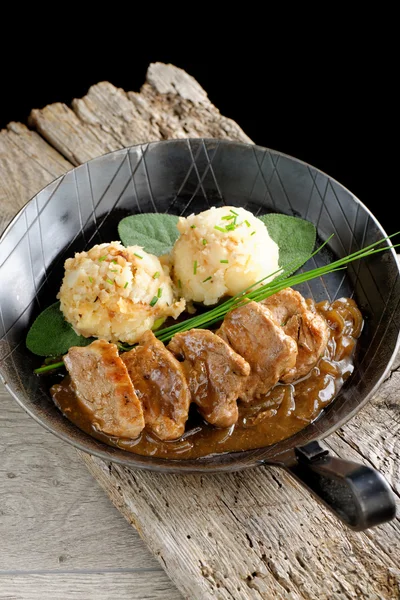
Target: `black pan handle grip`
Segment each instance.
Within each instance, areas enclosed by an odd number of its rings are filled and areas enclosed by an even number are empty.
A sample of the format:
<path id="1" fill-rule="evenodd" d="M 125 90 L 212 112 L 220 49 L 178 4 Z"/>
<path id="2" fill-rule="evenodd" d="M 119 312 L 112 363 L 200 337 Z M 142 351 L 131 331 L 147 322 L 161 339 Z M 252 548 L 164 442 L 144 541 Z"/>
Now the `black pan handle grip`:
<path id="1" fill-rule="evenodd" d="M 315 441 L 295 449 L 294 459 L 283 466 L 304 485 L 348 526 L 355 531 L 360 531 L 391 520 L 396 516 L 396 507 L 394 495 L 389 485 L 380 472 L 372 468 L 361 464 L 340 459 L 330 455 L 328 451 L 323 448 Z"/>

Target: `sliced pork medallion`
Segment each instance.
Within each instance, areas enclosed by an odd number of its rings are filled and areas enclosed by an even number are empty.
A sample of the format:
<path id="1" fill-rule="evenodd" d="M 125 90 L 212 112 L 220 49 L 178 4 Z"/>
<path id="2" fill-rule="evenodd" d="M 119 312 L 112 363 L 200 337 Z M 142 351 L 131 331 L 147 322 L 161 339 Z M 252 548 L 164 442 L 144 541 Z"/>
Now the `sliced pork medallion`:
<path id="1" fill-rule="evenodd" d="M 281 381 L 288 383 L 292 382 L 306 375 L 313 367 L 324 353 L 329 339 L 329 327 L 323 316 L 316 312 L 313 301 L 306 301 L 299 292 L 291 288 L 286 288 L 260 303 L 269 309 L 278 324 L 282 325 L 285 333 L 293 338 L 297 344 L 298 350 L 296 364 L 281 376 Z"/>
<path id="2" fill-rule="evenodd" d="M 145 426 L 142 407 L 137 396 L 125 365 L 119 356 L 117 346 L 104 340 L 97 340 L 85 347 L 71 347 L 63 359 L 70 376 L 73 388 L 78 399 L 93 415 L 93 426 L 98 430 L 110 435 L 125 438 L 136 438 Z"/>
<path id="3" fill-rule="evenodd" d="M 182 363 L 189 386 L 193 402 L 197 404 L 199 411 L 206 421 L 218 427 L 228 427 L 236 423 L 238 416 L 237 399 L 250 371 L 250 367 L 246 360 L 236 353 L 224 341 L 209 330 L 197 329 L 192 330 L 175 335 L 169 343 L 168 348 Z"/>
<path id="4" fill-rule="evenodd" d="M 139 345 L 130 351 L 125 353 L 121 357 L 127 368 L 138 396 L 142 404 L 146 428 L 152 431 L 162 440 L 173 440 L 179 438 L 184 432 L 187 419 L 190 401 L 190 393 L 181 364 L 176 359 L 154 335 L 151 331 L 147 331 L 139 340 Z"/>
<path id="5" fill-rule="evenodd" d="M 250 364 L 251 372 L 239 398 L 244 402 L 248 402 L 269 391 L 289 369 L 293 368 L 296 362 L 297 352 L 297 346 L 292 337 L 288 336 L 277 323 L 268 309 L 255 302 L 248 303 L 228 313 L 217 333 L 223 339 Z"/>

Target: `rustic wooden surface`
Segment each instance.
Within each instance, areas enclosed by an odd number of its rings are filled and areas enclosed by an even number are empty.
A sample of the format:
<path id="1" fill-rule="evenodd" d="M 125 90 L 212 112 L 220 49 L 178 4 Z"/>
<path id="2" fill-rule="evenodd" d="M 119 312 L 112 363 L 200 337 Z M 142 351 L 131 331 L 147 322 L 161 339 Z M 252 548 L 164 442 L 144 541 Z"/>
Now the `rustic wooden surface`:
<path id="1" fill-rule="evenodd" d="M 1 385 L 0 397 L 0 599 L 15 600 L 60 600 L 74 598 L 78 600 L 110 598 L 110 589 L 118 591 L 119 600 L 151 598 L 182 598 L 140 538 L 118 513 L 90 475 L 74 449 L 45 430 L 23 412 Z"/>
<path id="2" fill-rule="evenodd" d="M 281 469 L 262 467 L 234 474 L 198 476 L 176 476 L 129 470 L 74 451 L 33 422 L 3 393 L 1 397 L 0 438 L 2 487 L 0 505 L 2 545 L 0 556 L 0 598 L 128 598 L 203 599 L 377 599 L 400 599 L 400 519 L 358 534 L 348 530 Z M 106 81 L 93 86 L 84 98 L 75 100 L 70 108 L 60 103 L 32 111 L 28 126 L 12 122 L 0 135 L 0 228 L 40 188 L 66 170 L 100 154 L 139 142 L 172 137 L 223 137 L 251 142 L 237 124 L 221 115 L 195 80 L 174 66 L 157 63 L 150 65 L 141 93 L 119 90 Z M 325 443 L 337 455 L 374 466 L 384 474 L 399 499 L 400 491 L 400 415 L 397 393 L 400 383 L 400 355 L 373 401 Z M 86 465 L 128 522 L 136 528 L 159 563 L 138 539 L 134 528 L 126 527 L 97 492 L 82 464 Z M 160 564 L 174 583 L 167 581 Z"/>

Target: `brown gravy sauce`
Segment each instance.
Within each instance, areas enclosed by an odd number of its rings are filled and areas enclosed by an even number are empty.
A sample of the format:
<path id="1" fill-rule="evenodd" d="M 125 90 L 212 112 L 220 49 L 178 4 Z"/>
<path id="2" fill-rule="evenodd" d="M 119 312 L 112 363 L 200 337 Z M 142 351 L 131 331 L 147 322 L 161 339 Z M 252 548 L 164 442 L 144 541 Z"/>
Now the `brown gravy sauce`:
<path id="1" fill-rule="evenodd" d="M 353 371 L 353 358 L 356 341 L 361 332 L 363 324 L 362 316 L 353 299 L 342 298 L 330 304 L 326 300 L 315 305 L 316 309 L 328 322 L 330 329 L 330 338 L 324 355 L 307 376 L 292 384 L 278 384 L 265 395 L 251 403 L 245 405 L 239 402 L 239 419 L 235 425 L 226 429 L 219 429 L 203 421 L 194 407 L 190 411 L 185 433 L 179 440 L 164 442 L 145 429 L 138 438 L 133 440 L 109 436 L 95 429 L 91 422 L 90 414 L 80 402 L 71 388 L 69 376 L 51 388 L 51 392 L 54 402 L 66 417 L 85 432 L 109 445 L 137 454 L 172 459 L 194 459 L 212 454 L 253 449 L 269 446 L 293 435 L 316 419 L 324 408 L 334 399 L 345 381 Z"/>

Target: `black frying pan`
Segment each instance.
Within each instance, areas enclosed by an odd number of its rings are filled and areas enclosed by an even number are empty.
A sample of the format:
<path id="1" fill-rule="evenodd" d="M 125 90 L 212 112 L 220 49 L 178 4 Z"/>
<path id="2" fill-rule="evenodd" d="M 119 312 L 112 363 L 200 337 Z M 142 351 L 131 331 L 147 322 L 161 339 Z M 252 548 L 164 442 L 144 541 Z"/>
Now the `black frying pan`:
<path id="1" fill-rule="evenodd" d="M 264 464 L 279 465 L 287 469 L 333 510 L 350 527 L 359 531 L 395 517 L 394 497 L 385 479 L 374 469 L 330 456 L 318 442 L 343 425 L 371 398 L 390 368 L 399 347 L 400 301 L 399 269 L 394 251 L 390 250 L 349 265 L 345 273 L 333 273 L 298 290 L 317 301 L 342 297 L 354 297 L 364 316 L 365 325 L 357 346 L 354 372 L 332 404 L 327 407 L 319 418 L 294 436 L 269 447 L 190 460 L 175 461 L 136 455 L 107 445 L 86 434 L 64 418 L 51 399 L 46 379 L 32 374 L 41 361 L 25 348 L 26 333 L 35 316 L 54 301 L 63 276 L 63 265 L 66 258 L 99 242 L 118 240 L 117 225 L 122 216 L 139 212 L 167 212 L 185 215 L 225 204 L 243 206 L 255 214 L 278 212 L 304 218 L 316 224 L 320 242 L 335 234 L 329 245 L 304 268 L 320 266 L 357 250 L 387 235 L 369 210 L 342 185 L 317 169 L 296 159 L 259 146 L 213 139 L 167 140 L 139 145 L 104 155 L 72 170 L 44 188 L 18 213 L 0 239 L 0 373 L 7 388 L 26 412 L 54 434 L 78 448 L 103 459 L 132 467 L 171 472 L 209 472 L 238 470 Z"/>

